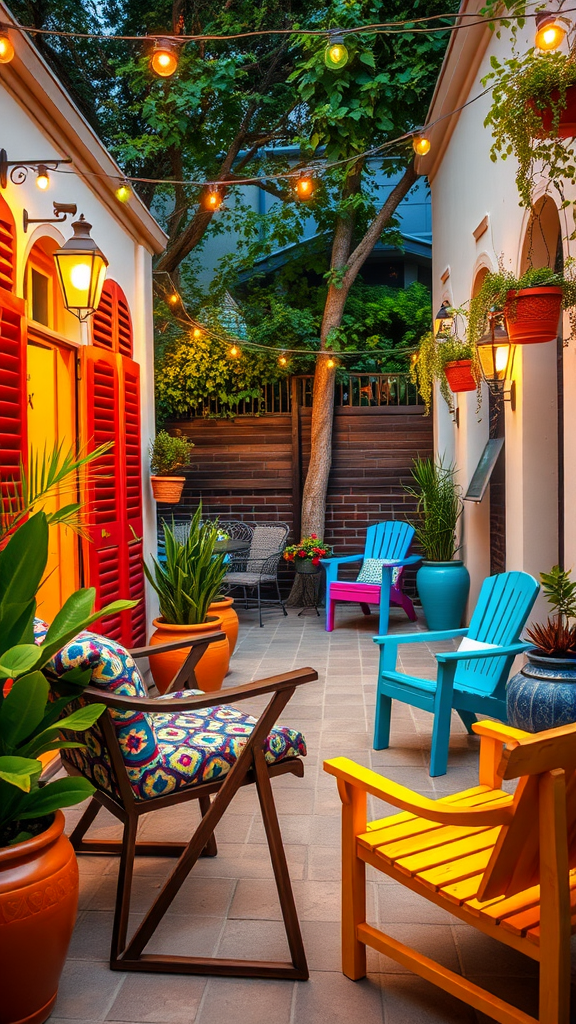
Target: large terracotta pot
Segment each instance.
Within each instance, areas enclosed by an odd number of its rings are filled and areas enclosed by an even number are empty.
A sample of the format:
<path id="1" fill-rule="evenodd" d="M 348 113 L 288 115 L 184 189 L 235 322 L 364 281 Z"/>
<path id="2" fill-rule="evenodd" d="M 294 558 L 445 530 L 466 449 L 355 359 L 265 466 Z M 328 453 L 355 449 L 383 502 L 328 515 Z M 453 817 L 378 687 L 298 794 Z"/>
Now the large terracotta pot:
<path id="1" fill-rule="evenodd" d="M 571 138 L 576 136 L 576 86 L 570 86 L 566 91 L 566 106 L 559 111 L 559 121 L 557 135 L 561 138 Z M 538 114 L 542 122 L 542 131 L 538 133 L 539 138 L 551 134 L 553 122 L 553 112 L 552 107 L 539 108 L 534 100 L 529 100 L 528 105 Z M 557 102 L 559 95 L 558 90 L 553 90 L 550 94 L 551 102 Z"/>
<path id="2" fill-rule="evenodd" d="M 186 477 L 150 476 L 151 484 L 154 497 L 156 501 L 164 503 L 178 503 L 180 500 Z"/>
<path id="3" fill-rule="evenodd" d="M 78 898 L 78 869 L 75 855 L 69 840 L 63 833 L 65 819 L 61 811 L 57 811 L 49 828 L 38 836 L 0 850 L 0 1024 L 42 1024 L 49 1016 L 56 1000 L 59 981 L 64 965 L 76 918 Z"/>
<path id="4" fill-rule="evenodd" d="M 228 638 L 211 643 L 196 666 L 195 671 L 198 688 L 206 692 L 214 691 L 220 689 L 228 669 L 230 656 Z M 195 625 L 180 625 L 166 623 L 161 616 L 152 622 L 156 628 L 150 639 L 150 645 L 164 644 L 174 640 L 222 630 L 222 618 L 216 615 L 209 615 L 206 623 Z M 188 656 L 189 648 L 182 649 L 150 656 L 149 660 L 151 672 L 159 692 L 164 693 Z"/>
<path id="5" fill-rule="evenodd" d="M 562 299 L 562 291 L 560 287 L 552 286 L 543 286 L 508 292 L 504 310 L 507 330 L 511 343 L 522 344 L 544 343 L 557 340 Z"/>
<path id="6" fill-rule="evenodd" d="M 221 618 L 222 622 L 222 628 L 227 636 L 229 644 L 229 653 L 231 658 L 237 642 L 239 627 L 238 615 L 233 607 L 234 599 L 230 597 L 226 597 L 213 602 L 209 607 L 208 612 Z"/>
<path id="7" fill-rule="evenodd" d="M 476 390 L 476 382 L 471 372 L 472 360 L 459 360 L 447 363 L 444 367 L 444 371 L 449 387 L 453 393 L 458 393 Z"/>

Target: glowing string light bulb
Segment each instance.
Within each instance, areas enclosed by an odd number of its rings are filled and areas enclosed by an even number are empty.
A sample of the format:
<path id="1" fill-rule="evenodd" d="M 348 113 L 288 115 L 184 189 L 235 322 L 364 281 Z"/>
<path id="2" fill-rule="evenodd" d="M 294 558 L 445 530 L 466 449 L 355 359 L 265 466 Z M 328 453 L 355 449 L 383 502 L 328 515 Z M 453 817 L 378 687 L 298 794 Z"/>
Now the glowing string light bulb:
<path id="1" fill-rule="evenodd" d="M 229 351 L 230 356 L 234 358 L 238 357 L 240 354 L 240 350 L 236 345 L 232 345 L 232 346 Z"/>
<path id="2" fill-rule="evenodd" d="M 416 135 L 413 139 L 412 144 L 414 152 L 420 156 L 425 156 L 430 151 L 431 145 L 430 141 L 425 135 Z"/>
<path id="3" fill-rule="evenodd" d="M 115 191 L 115 195 L 119 202 L 123 203 L 127 203 L 132 198 L 133 193 L 128 181 L 123 181 L 118 187 Z"/>
<path id="4" fill-rule="evenodd" d="M 327 361 L 327 367 L 331 369 L 332 368 L 336 365 L 335 360 L 331 357 L 329 357 Z"/>
<path id="5" fill-rule="evenodd" d="M 304 172 L 298 179 L 296 183 L 295 188 L 298 198 L 303 199 L 307 199 L 311 197 L 314 192 L 314 181 L 312 177 L 309 173 Z"/>
<path id="6" fill-rule="evenodd" d="M 3 64 L 11 62 L 14 56 L 14 47 L 8 36 L 4 34 L 0 34 L 0 64 Z"/>
<path id="7" fill-rule="evenodd" d="M 192 332 L 193 338 L 198 339 L 202 336 L 202 331 L 199 327 L 195 327 Z"/>
<path id="8" fill-rule="evenodd" d="M 46 166 L 42 164 L 38 166 L 36 181 L 36 185 L 40 190 L 44 191 L 48 189 L 50 182 L 48 172 Z"/>
<path id="9" fill-rule="evenodd" d="M 223 198 L 219 190 L 216 186 L 209 186 L 209 187 L 204 196 L 203 204 L 206 210 L 215 211 L 219 209 L 222 203 Z"/>
<path id="10" fill-rule="evenodd" d="M 536 17 L 536 25 L 535 46 L 542 51 L 549 52 L 557 49 L 561 45 L 565 38 L 567 33 L 567 28 L 562 19 L 556 18 L 553 14 L 547 13 L 542 13 Z"/>
<path id="11" fill-rule="evenodd" d="M 170 39 L 164 39 L 156 41 L 151 58 L 151 66 L 153 71 L 161 77 L 170 77 L 177 70 L 178 64 L 178 46 L 176 42 Z"/>
<path id="12" fill-rule="evenodd" d="M 286 357 L 283 353 L 279 358 L 279 363 L 282 367 L 283 366 L 287 365 L 287 359 Z"/>
<path id="13" fill-rule="evenodd" d="M 327 68 L 334 71 L 342 69 L 347 64 L 349 57 L 349 52 L 345 45 L 342 33 L 338 31 L 329 32 L 328 42 L 325 49 L 324 56 L 324 61 Z"/>
<path id="14" fill-rule="evenodd" d="M 179 296 L 177 292 L 172 292 L 168 297 L 168 301 L 171 305 L 175 306 L 179 301 Z"/>

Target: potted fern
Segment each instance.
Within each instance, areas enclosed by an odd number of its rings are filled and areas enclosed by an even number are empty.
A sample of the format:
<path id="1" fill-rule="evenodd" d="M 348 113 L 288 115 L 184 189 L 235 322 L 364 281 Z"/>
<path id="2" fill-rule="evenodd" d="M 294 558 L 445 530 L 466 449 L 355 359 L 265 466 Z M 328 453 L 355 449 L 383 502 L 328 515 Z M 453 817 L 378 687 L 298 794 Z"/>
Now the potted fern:
<path id="1" fill-rule="evenodd" d="M 452 395 L 463 392 L 476 391 L 479 403 L 481 399 L 481 376 L 474 346 L 452 334 L 434 336 L 433 332 L 428 332 L 421 340 L 417 354 L 411 366 L 410 376 L 413 383 L 417 385 L 419 393 L 424 402 L 427 416 L 430 411 L 435 381 L 439 384 L 440 393 L 450 408 L 452 408 Z"/>
<path id="2" fill-rule="evenodd" d="M 477 295 L 471 300 L 468 318 L 468 336 L 471 344 L 478 344 L 489 326 L 489 316 L 493 311 L 503 312 L 510 341 L 515 344 L 529 344 L 550 342 L 557 339 L 561 309 L 569 310 L 571 333 L 576 332 L 576 283 L 573 260 L 566 260 L 564 273 L 559 273 L 549 268 L 530 268 L 520 277 L 505 269 L 500 259 L 498 271 L 487 274 Z"/>
<path id="3" fill-rule="evenodd" d="M 541 573 L 542 588 L 550 606 L 551 613 L 545 623 L 534 625 L 526 630 L 527 638 L 535 646 L 527 652 L 527 663 L 509 682 L 507 688 L 507 701 L 508 721 L 514 726 L 530 732 L 536 732 L 576 722 L 576 583 L 571 580 L 571 573 L 556 565 L 547 573 Z"/>
<path id="4" fill-rule="evenodd" d="M 418 457 L 413 461 L 412 474 L 414 485 L 404 488 L 416 501 L 417 519 L 413 524 L 417 541 L 424 553 L 424 559 L 416 577 L 418 592 L 430 630 L 448 630 L 460 627 L 470 587 L 470 579 L 468 571 L 461 560 L 455 559 L 458 550 L 457 537 L 457 528 L 463 509 L 461 491 L 455 480 L 455 466 L 445 466 L 442 459 L 435 461 Z"/>
<path id="5" fill-rule="evenodd" d="M 190 462 L 191 450 L 194 446 L 192 442 L 185 438 L 170 435 L 166 430 L 160 430 L 149 448 L 152 475 L 151 482 L 154 497 L 158 501 L 175 504 L 179 502 L 186 478 L 176 473 L 188 466 Z"/>

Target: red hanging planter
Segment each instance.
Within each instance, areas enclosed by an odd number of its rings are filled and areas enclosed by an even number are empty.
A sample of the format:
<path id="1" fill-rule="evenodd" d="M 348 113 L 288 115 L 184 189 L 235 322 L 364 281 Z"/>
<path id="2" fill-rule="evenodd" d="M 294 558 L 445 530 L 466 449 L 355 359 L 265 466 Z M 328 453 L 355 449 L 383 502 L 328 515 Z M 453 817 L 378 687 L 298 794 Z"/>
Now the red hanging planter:
<path id="1" fill-rule="evenodd" d="M 530 344 L 550 342 L 557 339 L 562 300 L 562 289 L 557 286 L 543 286 L 508 292 L 504 309 L 507 331 L 512 344 Z"/>
<path id="2" fill-rule="evenodd" d="M 459 360 L 446 363 L 444 367 L 444 372 L 450 388 L 453 393 L 472 391 L 476 390 L 476 382 L 472 373 L 472 360 Z"/>
<path id="3" fill-rule="evenodd" d="M 557 133 L 559 138 L 571 138 L 576 136 L 576 84 L 567 88 L 566 93 L 566 107 L 559 111 L 559 123 Z M 536 100 L 530 99 L 527 104 L 542 121 L 542 132 L 537 134 L 543 138 L 551 133 L 554 119 L 552 106 L 538 107 Z M 553 90 L 550 94 L 550 99 L 554 103 L 559 99 L 559 90 Z"/>

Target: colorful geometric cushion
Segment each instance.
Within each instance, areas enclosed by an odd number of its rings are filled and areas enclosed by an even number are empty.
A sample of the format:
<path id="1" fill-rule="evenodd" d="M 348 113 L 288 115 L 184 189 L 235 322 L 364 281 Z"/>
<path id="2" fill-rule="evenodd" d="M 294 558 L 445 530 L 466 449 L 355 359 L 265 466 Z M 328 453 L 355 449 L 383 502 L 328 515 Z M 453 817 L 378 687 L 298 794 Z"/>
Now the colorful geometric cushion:
<path id="1" fill-rule="evenodd" d="M 382 580 L 382 566 L 388 562 L 385 559 L 365 558 L 356 580 L 357 583 L 376 584 L 381 584 Z M 403 566 L 397 566 L 392 569 L 392 580 L 391 585 L 396 586 L 403 570 Z"/>

